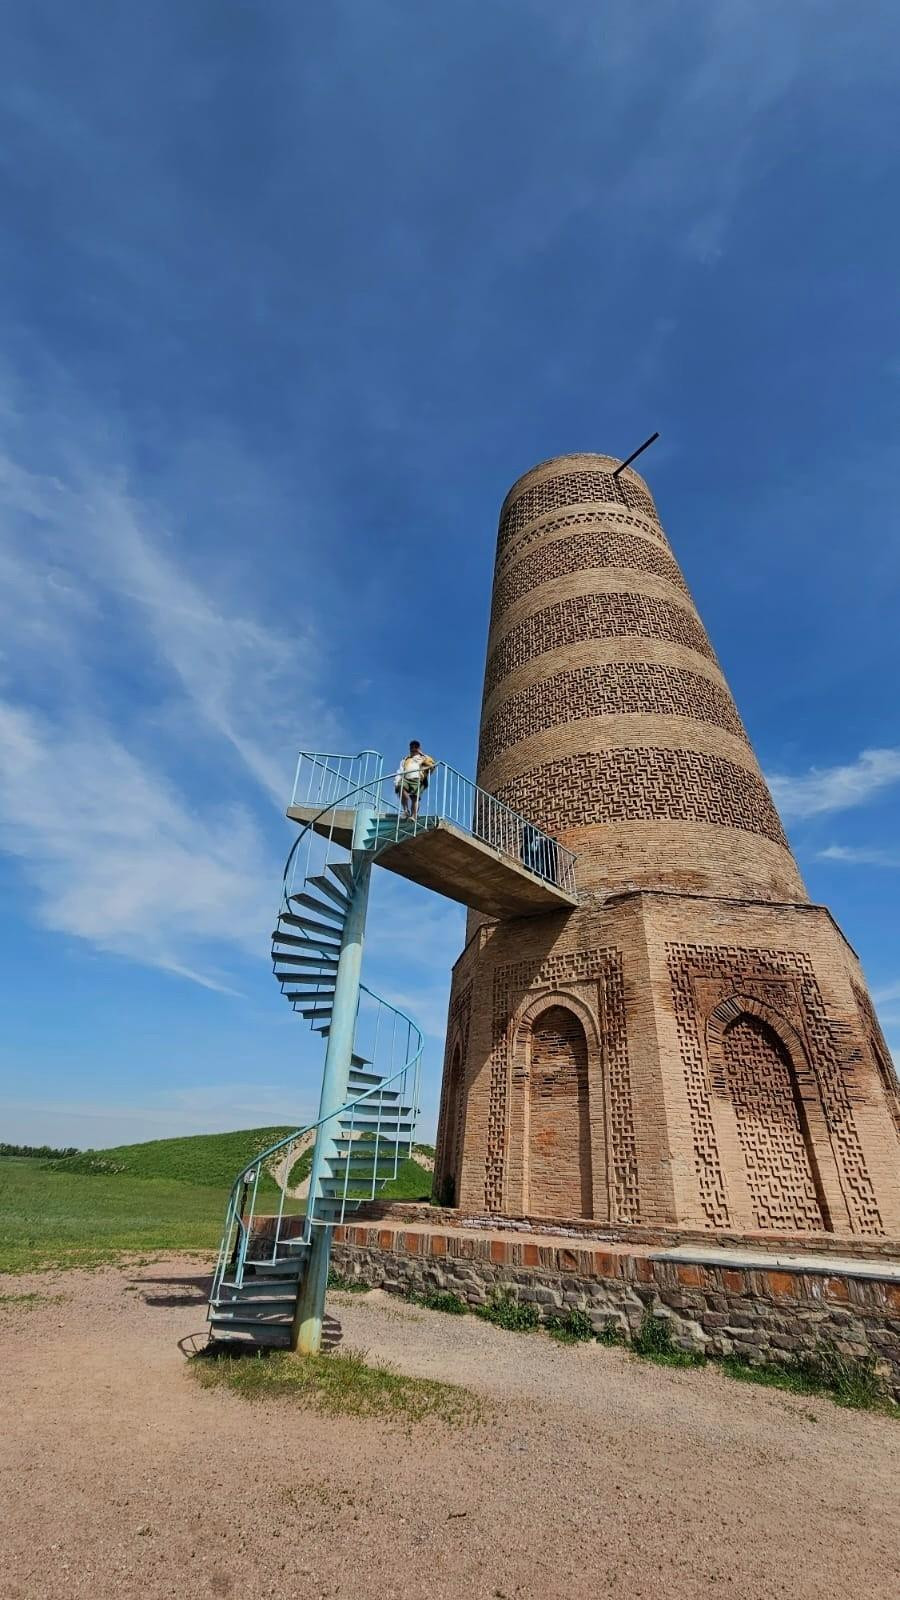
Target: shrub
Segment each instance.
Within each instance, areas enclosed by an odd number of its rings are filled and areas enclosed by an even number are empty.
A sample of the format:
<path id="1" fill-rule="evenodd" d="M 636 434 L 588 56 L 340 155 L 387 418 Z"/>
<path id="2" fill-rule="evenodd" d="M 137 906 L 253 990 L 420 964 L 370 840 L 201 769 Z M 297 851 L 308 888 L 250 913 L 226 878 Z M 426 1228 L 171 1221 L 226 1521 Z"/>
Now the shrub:
<path id="1" fill-rule="evenodd" d="M 430 1291 L 415 1298 L 417 1303 L 428 1309 L 454 1315 L 466 1314 L 470 1307 L 457 1295 L 451 1292 Z"/>
<path id="2" fill-rule="evenodd" d="M 539 1313 L 533 1304 L 526 1302 L 518 1302 L 510 1288 L 495 1291 L 488 1303 L 475 1309 L 478 1316 L 500 1327 L 513 1331 L 531 1331 L 539 1325 Z"/>
<path id="3" fill-rule="evenodd" d="M 546 1326 L 551 1336 L 564 1343 L 586 1342 L 596 1337 L 589 1315 L 583 1310 L 572 1308 L 564 1316 L 550 1318 Z"/>
<path id="4" fill-rule="evenodd" d="M 760 1362 L 751 1364 L 739 1356 L 726 1357 L 722 1363 L 724 1369 L 734 1378 L 805 1395 L 826 1395 L 839 1404 L 856 1409 L 896 1410 L 877 1373 L 875 1357 L 845 1358 L 833 1345 L 823 1344 L 814 1352 L 781 1362 Z"/>
<path id="5" fill-rule="evenodd" d="M 646 1310 L 639 1329 L 632 1342 L 632 1349 L 639 1356 L 665 1365 L 678 1366 L 698 1366 L 704 1364 L 705 1356 L 678 1349 L 673 1343 L 669 1321 Z"/>
<path id="6" fill-rule="evenodd" d="M 626 1339 L 620 1324 L 614 1319 L 610 1319 L 600 1330 L 596 1332 L 595 1336 L 599 1343 L 611 1347 L 625 1345 Z"/>

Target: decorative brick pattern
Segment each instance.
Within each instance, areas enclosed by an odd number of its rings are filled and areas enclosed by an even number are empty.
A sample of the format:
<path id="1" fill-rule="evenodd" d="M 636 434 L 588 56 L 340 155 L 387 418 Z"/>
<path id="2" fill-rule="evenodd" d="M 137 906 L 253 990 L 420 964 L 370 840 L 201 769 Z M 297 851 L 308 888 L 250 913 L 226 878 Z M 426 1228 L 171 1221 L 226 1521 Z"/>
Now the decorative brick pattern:
<path id="1" fill-rule="evenodd" d="M 751 772 L 725 759 L 682 749 L 633 749 L 585 752 L 564 761 L 543 764 L 495 790 L 500 799 L 555 836 L 568 827 L 623 821 L 698 822 L 759 834 L 787 848 L 787 841 L 765 783 Z"/>
<path id="2" fill-rule="evenodd" d="M 631 1074 L 628 1051 L 622 956 L 616 949 L 599 949 L 549 957 L 535 970 L 534 962 L 519 962 L 499 968 L 494 975 L 493 1028 L 485 1174 L 485 1204 L 489 1212 L 502 1210 L 509 1094 L 514 1042 L 513 1017 L 520 1000 L 529 993 L 544 991 L 552 993 L 567 985 L 596 984 L 596 1001 L 603 1052 L 608 1135 L 607 1166 L 610 1183 L 611 1220 L 634 1223 L 640 1219 L 639 1188 Z"/>
<path id="3" fill-rule="evenodd" d="M 702 1033 L 707 1015 L 729 995 L 751 997 L 770 1012 L 780 1014 L 803 1042 L 808 1077 L 816 1086 L 854 1232 L 880 1234 L 884 1228 L 853 1115 L 855 1086 L 852 1068 L 835 1042 L 841 1031 L 829 1018 L 808 955 L 770 949 L 749 951 L 738 947 L 671 944 L 668 951 L 673 1000 L 690 1109 L 696 1171 L 705 1213 L 713 1228 L 730 1224 L 721 1159 L 713 1129 L 709 1074 Z M 704 981 L 704 1015 L 697 999 L 696 980 Z M 771 1109 L 774 1133 L 778 1108 L 773 1102 Z"/>
<path id="4" fill-rule="evenodd" d="M 651 496 L 646 490 L 623 475 L 617 478 L 610 472 L 587 470 L 565 474 L 539 482 L 524 490 L 508 505 L 501 518 L 498 535 L 498 552 L 518 532 L 538 516 L 561 507 L 590 502 L 610 502 L 622 504 L 657 522 L 656 509 Z"/>
<path id="5" fill-rule="evenodd" d="M 482 733 L 478 759 L 480 772 L 505 750 L 534 733 L 583 719 L 614 715 L 650 715 L 686 718 L 720 728 L 748 743 L 747 735 L 730 694 L 724 687 L 702 676 L 680 668 L 637 662 L 622 662 L 558 672 L 509 697 L 486 721 Z"/>
<path id="6" fill-rule="evenodd" d="M 892 1062 L 892 1057 L 870 998 L 865 990 L 854 984 L 853 991 L 867 1031 L 871 1051 L 892 1117 L 898 1140 L 900 1140 L 900 1080 Z"/>
<path id="7" fill-rule="evenodd" d="M 640 1219 L 640 1199 L 638 1177 L 637 1146 L 628 1048 L 623 959 L 617 951 L 606 950 L 597 975 L 599 989 L 603 1047 L 605 1055 L 609 1140 L 607 1155 L 611 1200 L 611 1221 L 638 1223 Z"/>
<path id="8" fill-rule="evenodd" d="M 448 1015 L 445 1059 L 435 1156 L 435 1191 L 441 1199 L 450 1181 L 455 1194 L 458 1188 L 459 1166 L 462 1154 L 466 1104 L 466 1070 L 472 1003 L 473 982 L 469 981 L 452 994 Z"/>
<path id="9" fill-rule="evenodd" d="M 486 697 L 506 675 L 525 663 L 549 651 L 592 640 L 631 637 L 669 641 L 715 662 L 715 656 L 705 631 L 696 616 L 679 605 L 650 596 L 617 592 L 583 594 L 568 598 L 531 615 L 510 629 L 490 655 L 486 667 L 484 691 Z"/>
<path id="10" fill-rule="evenodd" d="M 677 563 L 669 553 L 646 539 L 623 532 L 597 528 L 597 515 L 576 513 L 542 525 L 537 536 L 543 539 L 561 527 L 586 524 L 584 531 L 566 539 L 550 539 L 538 549 L 519 560 L 495 583 L 491 616 L 491 627 L 513 602 L 542 584 L 578 572 L 604 568 L 629 569 L 656 576 L 671 584 L 689 597 L 689 591 Z M 519 556 L 530 540 L 522 539 L 509 557 Z"/>
<path id="11" fill-rule="evenodd" d="M 592 1216 L 592 1196 L 587 1044 L 580 1020 L 565 1006 L 554 1006 L 539 1014 L 532 1027 L 528 1092 L 529 1102 L 528 1213 L 539 1216 Z"/>
<path id="12" fill-rule="evenodd" d="M 781 1231 L 805 1230 L 820 1231 L 825 1227 L 814 1184 L 812 1166 L 801 1123 L 796 1082 L 791 1059 L 780 1038 L 755 1016 L 740 1015 L 724 1033 L 724 1061 L 727 1086 L 733 1104 L 757 1228 Z"/>
<path id="13" fill-rule="evenodd" d="M 668 552 L 668 545 L 660 525 L 629 512 L 615 510 L 609 505 L 599 506 L 594 512 L 572 512 L 562 517 L 543 519 L 538 526 L 529 528 L 495 554 L 495 583 L 521 557 L 523 552 L 537 542 L 546 540 L 561 528 L 583 525 L 595 530 L 601 528 L 606 529 L 627 528 L 653 542 L 654 547 Z"/>

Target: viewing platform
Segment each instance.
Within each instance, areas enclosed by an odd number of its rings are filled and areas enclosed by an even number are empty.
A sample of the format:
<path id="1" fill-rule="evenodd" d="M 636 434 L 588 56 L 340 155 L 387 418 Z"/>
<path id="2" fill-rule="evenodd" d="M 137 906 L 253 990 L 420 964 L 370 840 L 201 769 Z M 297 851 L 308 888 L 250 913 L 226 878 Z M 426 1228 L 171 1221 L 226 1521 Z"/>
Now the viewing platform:
<path id="1" fill-rule="evenodd" d="M 347 758 L 324 756 L 305 758 L 286 816 L 350 851 L 360 809 L 368 803 L 370 817 L 363 847 L 377 850 L 378 865 L 470 908 L 499 919 L 533 916 L 576 908 L 575 859 L 559 842 L 444 763 L 437 763 L 421 796 L 417 816 L 405 815 L 393 791 L 393 779 L 375 771 L 354 786 L 363 758 L 354 757 L 354 771 L 343 771 L 338 764 Z"/>

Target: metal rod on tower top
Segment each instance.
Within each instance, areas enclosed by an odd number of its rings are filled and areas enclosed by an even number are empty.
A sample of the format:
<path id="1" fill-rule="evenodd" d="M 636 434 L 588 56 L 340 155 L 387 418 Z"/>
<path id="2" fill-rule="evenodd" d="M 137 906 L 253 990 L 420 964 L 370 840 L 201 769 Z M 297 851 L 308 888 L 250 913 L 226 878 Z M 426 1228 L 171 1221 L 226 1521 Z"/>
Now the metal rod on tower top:
<path id="1" fill-rule="evenodd" d="M 614 471 L 612 475 L 616 477 L 660 436 L 658 429 L 636 449 L 626 460 L 622 461 Z"/>

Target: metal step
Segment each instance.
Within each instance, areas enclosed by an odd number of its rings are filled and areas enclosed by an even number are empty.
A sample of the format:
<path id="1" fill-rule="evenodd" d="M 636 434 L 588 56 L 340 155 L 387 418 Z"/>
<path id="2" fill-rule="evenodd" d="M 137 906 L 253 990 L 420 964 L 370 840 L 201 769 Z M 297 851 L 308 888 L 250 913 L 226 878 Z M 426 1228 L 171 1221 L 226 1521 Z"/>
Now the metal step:
<path id="1" fill-rule="evenodd" d="M 224 1307 L 245 1299 L 258 1300 L 286 1305 L 294 1304 L 296 1297 L 296 1281 L 251 1277 L 246 1277 L 241 1285 L 223 1283 L 220 1287 L 218 1304 Z"/>
<path id="2" fill-rule="evenodd" d="M 313 1019 L 326 1017 L 330 1019 L 333 1009 L 330 1005 L 326 1009 L 306 1006 L 305 1007 L 302 1003 L 296 1006 L 301 1016 L 308 1019 Z"/>
<path id="3" fill-rule="evenodd" d="M 269 1284 L 274 1281 L 288 1281 L 296 1283 L 305 1264 L 305 1254 L 308 1250 L 308 1245 L 300 1241 L 284 1240 L 282 1248 L 286 1249 L 293 1244 L 297 1248 L 289 1255 L 280 1256 L 275 1262 L 254 1263 L 253 1275 L 249 1274 L 249 1269 L 245 1267 L 244 1286 L 250 1281 Z"/>
<path id="4" fill-rule="evenodd" d="M 284 991 L 289 999 L 293 1001 L 332 1000 L 335 992 L 334 985 L 313 987 Z M 275 976 L 283 983 L 292 981 L 296 984 L 297 974 L 288 973 L 281 975 L 276 972 Z"/>
<path id="5" fill-rule="evenodd" d="M 375 1119 L 364 1121 L 357 1115 L 352 1121 L 349 1115 L 346 1117 L 338 1116 L 339 1124 L 344 1128 L 353 1130 L 357 1132 L 374 1131 L 379 1128 L 383 1134 L 390 1134 L 395 1138 L 395 1142 L 401 1143 L 405 1142 L 404 1136 L 412 1138 L 415 1128 L 414 1123 L 409 1120 L 399 1121 Z"/>
<path id="6" fill-rule="evenodd" d="M 350 895 L 330 881 L 326 874 L 311 877 L 306 881 L 311 885 L 315 885 L 318 890 L 326 895 L 346 911 L 350 904 Z"/>
<path id="7" fill-rule="evenodd" d="M 217 1345 L 232 1345 L 236 1348 L 252 1349 L 257 1348 L 290 1349 L 290 1326 L 280 1326 L 256 1329 L 251 1337 L 251 1331 L 217 1326 L 212 1332 L 213 1342 Z"/>
<path id="8" fill-rule="evenodd" d="M 244 1314 L 239 1315 L 223 1314 L 218 1311 L 211 1313 L 207 1321 L 216 1334 L 220 1331 L 242 1330 L 250 1332 L 276 1330 L 290 1331 L 293 1316 L 267 1317 Z"/>
<path id="9" fill-rule="evenodd" d="M 355 881 L 353 868 L 351 864 L 346 862 L 333 862 L 329 861 L 326 865 L 326 871 L 331 873 L 350 895 L 353 890 Z"/>
<path id="10" fill-rule="evenodd" d="M 329 979 L 333 979 L 337 968 L 337 958 L 328 956 L 301 954 L 290 951 L 273 951 L 273 962 L 287 964 L 298 967 L 319 968 L 323 970 Z M 297 973 L 298 978 L 305 978 L 307 974 Z"/>
<path id="11" fill-rule="evenodd" d="M 330 946 L 339 949 L 341 936 L 339 929 L 330 925 L 319 923 L 312 917 L 284 910 L 280 915 L 281 921 L 290 926 L 303 929 L 310 942 L 317 942 L 321 938 L 327 938 Z"/>
<path id="12" fill-rule="evenodd" d="M 339 955 L 339 947 L 330 940 L 323 936 L 307 935 L 296 940 L 297 944 L 311 951 L 320 951 L 326 956 Z"/>
<path id="13" fill-rule="evenodd" d="M 391 1090 L 380 1090 L 377 1085 L 358 1086 L 360 1096 L 365 1094 L 366 1098 L 362 1104 L 367 1107 L 381 1106 L 399 1102 L 400 1097 L 399 1092 Z M 348 1086 L 353 1092 L 353 1098 L 357 1095 L 351 1082 Z"/>
<path id="14" fill-rule="evenodd" d="M 383 1075 L 378 1073 L 365 1071 L 352 1067 L 350 1076 L 351 1084 L 354 1079 L 362 1083 L 367 1087 L 378 1084 L 383 1081 Z M 365 1059 L 360 1057 L 352 1057 L 351 1061 L 361 1061 Z"/>
<path id="15" fill-rule="evenodd" d="M 342 927 L 345 919 L 345 911 L 336 907 L 329 903 L 307 893 L 291 893 L 288 898 L 290 906 L 306 906 L 321 916 L 335 922 Z"/>
<path id="16" fill-rule="evenodd" d="M 267 1293 L 246 1293 L 243 1287 L 230 1298 L 219 1298 L 211 1303 L 214 1314 L 229 1313 L 240 1313 L 245 1310 L 250 1314 L 269 1312 L 292 1314 L 297 1298 L 296 1291 L 287 1294 L 277 1295 L 272 1294 L 270 1286 L 266 1286 Z"/>
<path id="17" fill-rule="evenodd" d="M 340 1157 L 350 1151 L 361 1154 L 369 1151 L 367 1159 L 371 1160 L 375 1147 L 375 1140 L 355 1138 L 338 1134 L 333 1141 Z M 383 1153 L 393 1156 L 398 1153 L 403 1155 L 409 1150 L 409 1140 L 393 1138 L 382 1138 L 378 1139 L 379 1157 Z"/>
<path id="18" fill-rule="evenodd" d="M 273 944 L 284 944 L 294 947 L 306 947 L 309 942 L 306 938 L 294 934 L 286 933 L 276 927 L 271 936 Z M 307 960 L 337 965 L 337 954 L 327 954 L 321 957 L 310 957 Z"/>

